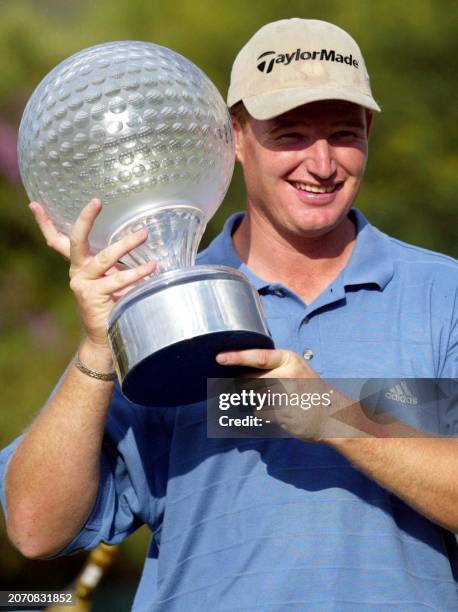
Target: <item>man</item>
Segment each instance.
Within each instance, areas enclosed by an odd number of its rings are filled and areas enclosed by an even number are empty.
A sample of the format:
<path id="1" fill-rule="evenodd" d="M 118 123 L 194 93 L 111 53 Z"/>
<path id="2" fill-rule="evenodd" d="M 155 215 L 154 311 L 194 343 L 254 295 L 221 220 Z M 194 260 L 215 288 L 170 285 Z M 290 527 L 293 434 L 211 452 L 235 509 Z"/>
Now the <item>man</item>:
<path id="1" fill-rule="evenodd" d="M 94 199 L 77 220 L 69 242 L 57 232 L 38 203 L 30 205 L 50 246 L 71 258 L 71 285 L 79 306 L 85 337 L 53 396 L 27 433 L 2 455 L 5 470 L 3 502 L 8 507 L 7 524 L 11 539 L 26 556 L 41 557 L 120 541 L 144 522 L 154 531 L 135 605 L 135 610 L 310 610 L 397 609 L 405 611 L 458 609 L 458 600 L 451 562 L 456 551 L 452 532 L 458 530 L 458 451 L 454 438 L 376 438 L 383 428 L 372 426 L 358 405 L 353 416 L 369 430 L 367 438 L 335 437 L 321 424 L 305 421 L 282 423 L 294 437 L 279 439 L 208 439 L 204 404 L 157 411 L 127 403 L 111 380 L 112 361 L 106 338 L 106 321 L 118 293 L 152 271 L 150 263 L 130 271 L 115 271 L 116 261 L 146 237 L 141 231 L 91 257 L 86 239 L 102 204 Z M 200 256 L 200 262 L 228 264 L 244 271 L 259 291 L 277 349 L 270 351 L 249 350 L 218 355 L 219 363 L 251 365 L 256 376 L 284 378 L 383 378 L 394 377 L 457 378 L 458 355 L 457 322 L 453 301 L 458 286 L 455 260 L 401 243 L 377 231 L 352 205 L 363 178 L 372 113 L 379 109 L 372 96 L 362 54 L 351 36 L 330 23 L 292 18 L 266 25 L 259 30 L 235 58 L 227 102 L 233 111 L 238 160 L 242 163 L 247 190 L 247 213 L 230 217 L 222 232 Z"/>

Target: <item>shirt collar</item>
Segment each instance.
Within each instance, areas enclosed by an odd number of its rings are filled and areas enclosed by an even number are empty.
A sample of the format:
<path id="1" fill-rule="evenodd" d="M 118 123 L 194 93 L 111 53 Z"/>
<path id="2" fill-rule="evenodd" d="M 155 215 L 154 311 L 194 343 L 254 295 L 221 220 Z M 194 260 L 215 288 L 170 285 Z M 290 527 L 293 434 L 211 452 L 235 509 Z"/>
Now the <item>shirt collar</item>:
<path id="1" fill-rule="evenodd" d="M 349 214 L 356 227 L 356 243 L 349 261 L 342 273 L 341 279 L 344 287 L 369 284 L 376 284 L 382 290 L 394 275 L 394 266 L 391 253 L 389 237 L 370 224 L 361 212 L 357 209 L 352 209 Z M 222 232 L 212 241 L 208 247 L 197 256 L 197 263 L 209 263 L 230 266 L 241 271 L 255 287 L 258 291 L 273 284 L 256 276 L 240 258 L 235 249 L 232 240 L 232 235 L 244 217 L 245 212 L 239 212 L 232 215 L 226 220 Z"/>
<path id="2" fill-rule="evenodd" d="M 272 284 L 256 276 L 245 263 L 241 260 L 234 247 L 232 239 L 232 235 L 245 216 L 245 212 L 237 212 L 229 217 L 224 224 L 222 232 L 215 238 L 205 250 L 198 254 L 196 264 L 209 263 L 219 265 L 225 265 L 237 269 L 245 275 L 253 286 L 259 291 L 264 288 Z"/>
<path id="3" fill-rule="evenodd" d="M 357 209 L 352 209 L 349 214 L 356 227 L 356 243 L 351 256 L 343 272 L 343 283 L 345 287 L 350 286 L 369 284 L 377 284 L 381 290 L 386 286 L 393 276 L 394 272 L 394 265 L 389 237 L 370 224 L 362 213 Z"/>

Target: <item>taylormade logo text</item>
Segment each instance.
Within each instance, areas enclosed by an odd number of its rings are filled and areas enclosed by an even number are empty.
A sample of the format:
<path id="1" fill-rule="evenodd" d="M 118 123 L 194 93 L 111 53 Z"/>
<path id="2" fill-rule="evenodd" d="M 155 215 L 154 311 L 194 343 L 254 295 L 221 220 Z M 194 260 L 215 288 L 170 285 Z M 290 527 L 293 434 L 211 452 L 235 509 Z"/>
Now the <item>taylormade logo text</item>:
<path id="1" fill-rule="evenodd" d="M 261 54 L 257 59 L 258 62 L 257 67 L 259 71 L 267 74 L 271 72 L 275 64 L 284 65 L 289 65 L 294 61 L 305 61 L 310 60 L 329 61 L 343 63 L 358 69 L 359 67 L 358 60 L 354 59 L 352 54 L 348 55 L 339 54 L 334 50 L 323 49 L 315 51 L 303 51 L 299 48 L 289 53 L 277 53 L 274 51 L 267 51 Z"/>

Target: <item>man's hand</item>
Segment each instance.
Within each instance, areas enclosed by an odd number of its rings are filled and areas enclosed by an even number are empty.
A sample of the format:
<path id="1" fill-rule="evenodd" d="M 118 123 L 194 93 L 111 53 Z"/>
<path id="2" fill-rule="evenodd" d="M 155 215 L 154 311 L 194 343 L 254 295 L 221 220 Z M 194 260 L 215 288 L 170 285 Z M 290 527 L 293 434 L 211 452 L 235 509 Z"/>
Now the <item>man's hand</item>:
<path id="1" fill-rule="evenodd" d="M 102 208 L 101 200 L 93 199 L 83 208 L 68 237 L 58 231 L 42 206 L 34 201 L 29 205 L 48 245 L 62 255 L 70 260 L 70 285 L 77 302 L 80 316 L 87 339 L 93 346 L 108 350 L 108 343 L 106 330 L 109 316 L 117 300 L 142 279 L 153 272 L 156 266 L 155 262 L 148 262 L 131 269 L 122 269 L 117 263 L 122 257 L 145 241 L 147 237 L 147 231 L 143 230 L 130 234 L 119 241 L 107 247 L 95 255 L 90 253 L 88 237 L 95 221 Z"/>
<path id="2" fill-rule="evenodd" d="M 278 349 L 251 349 L 240 351 L 232 351 L 218 354 L 216 358 L 217 362 L 222 365 L 237 365 L 253 368 L 252 372 L 247 373 L 243 377 L 249 379 L 270 379 L 269 389 L 272 393 L 289 394 L 295 392 L 302 394 L 306 392 L 306 385 L 305 380 L 312 380 L 316 381 L 313 386 L 315 391 L 320 379 L 314 370 L 297 354 L 291 351 Z M 321 406 L 311 406 L 307 408 L 290 404 L 290 402 L 282 402 L 281 404 L 262 409 L 262 416 L 280 427 L 292 436 L 303 441 L 315 442 L 320 440 L 324 423 L 326 418 L 326 414 Z M 281 379 L 297 379 L 297 385 L 293 383 L 282 385 Z M 323 389 L 328 388 L 325 382 L 321 381 Z"/>
<path id="3" fill-rule="evenodd" d="M 300 356 L 292 351 L 277 349 L 247 349 L 249 350 L 224 352 L 218 354 L 216 358 L 217 362 L 222 365 L 237 365 L 249 367 L 259 371 L 254 371 L 246 377 L 253 378 L 298 378 L 319 379 L 318 375 L 314 371 Z"/>
<path id="4" fill-rule="evenodd" d="M 217 355 L 216 360 L 222 365 L 238 365 L 253 368 L 252 372 L 247 373 L 243 377 L 249 379 L 269 379 L 269 388 L 272 393 L 293 394 L 302 397 L 307 394 L 326 394 L 331 401 L 309 406 L 310 402 L 303 402 L 299 405 L 289 402 L 285 402 L 273 408 L 262 408 L 263 417 L 268 418 L 292 436 L 305 442 L 326 442 L 335 437 L 359 437 L 368 435 L 355 415 L 359 416 L 361 407 L 352 400 L 332 388 L 295 352 L 281 349 L 248 349 L 250 350 L 223 352 Z M 282 384 L 282 380 L 290 381 Z M 308 385 L 307 380 L 313 383 Z"/>

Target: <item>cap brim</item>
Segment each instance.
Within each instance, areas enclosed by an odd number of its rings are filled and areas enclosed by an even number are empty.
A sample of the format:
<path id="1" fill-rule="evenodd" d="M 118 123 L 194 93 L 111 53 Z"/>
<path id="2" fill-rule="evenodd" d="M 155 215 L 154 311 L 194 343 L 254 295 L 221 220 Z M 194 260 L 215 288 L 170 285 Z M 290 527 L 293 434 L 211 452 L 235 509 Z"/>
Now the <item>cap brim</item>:
<path id="1" fill-rule="evenodd" d="M 380 112 L 382 110 L 372 97 L 364 94 L 347 91 L 342 91 L 342 89 L 324 88 L 312 90 L 308 88 L 290 88 L 284 89 L 276 90 L 243 98 L 243 102 L 250 115 L 256 119 L 261 120 L 265 120 L 273 118 L 308 103 L 333 99 L 338 100 L 348 101 L 374 111 Z"/>

